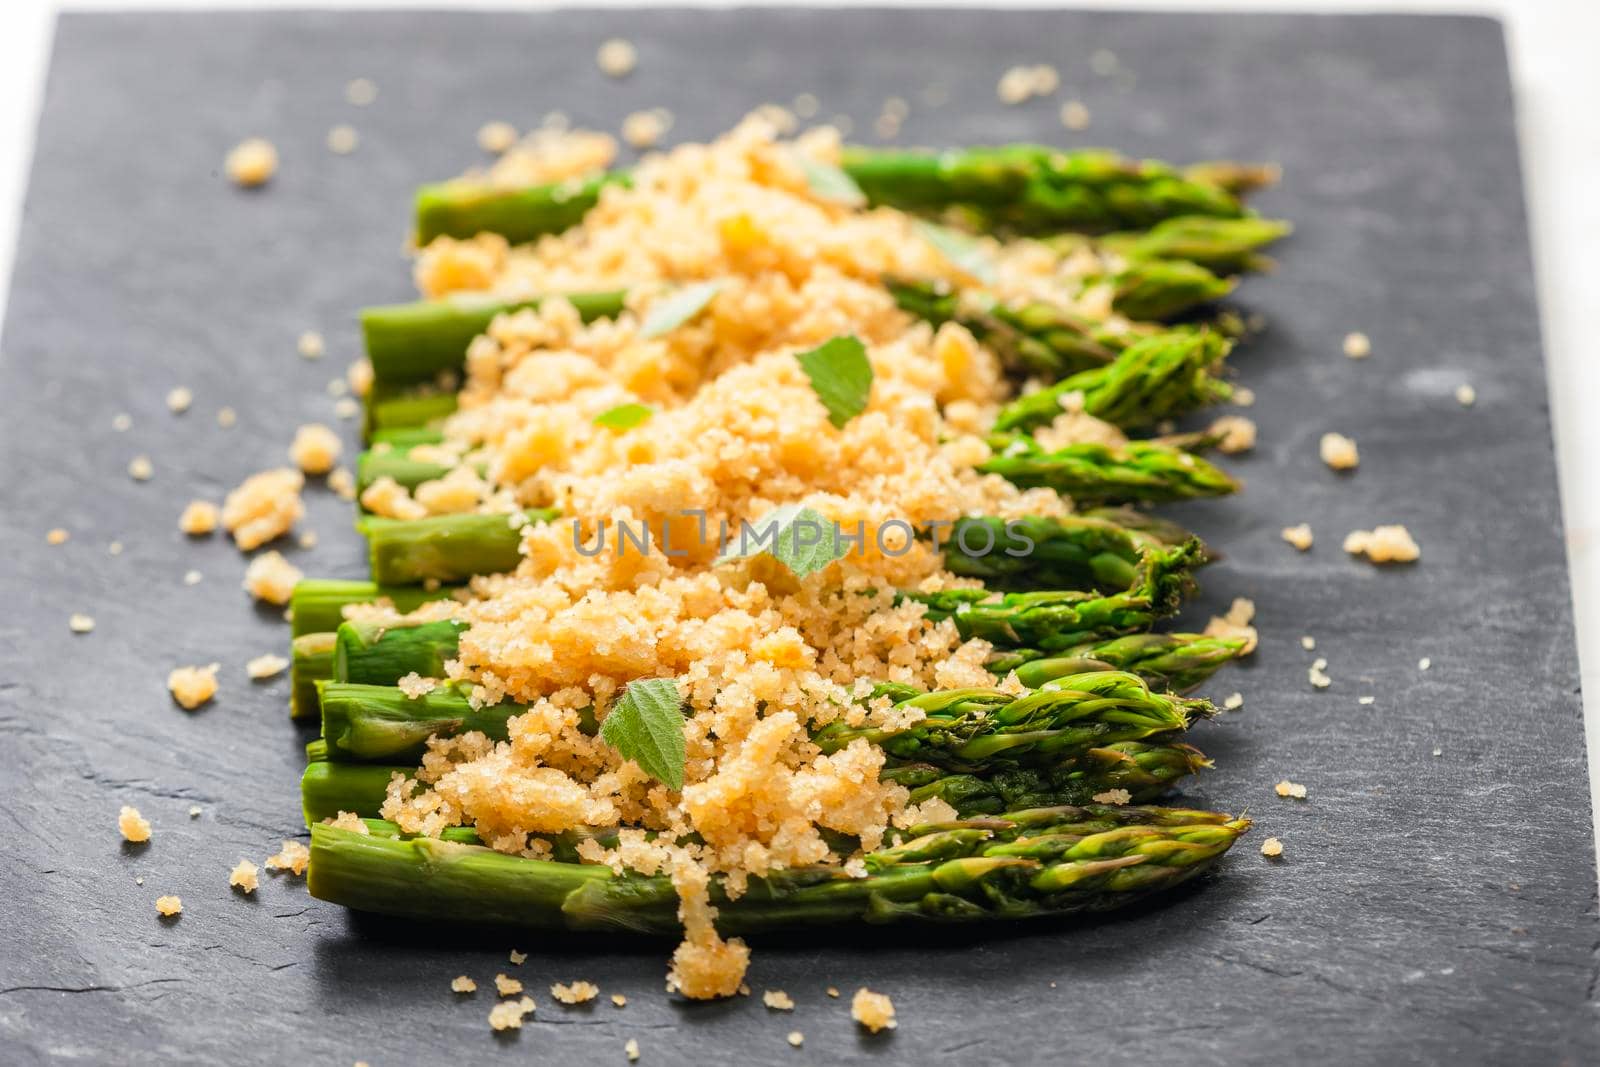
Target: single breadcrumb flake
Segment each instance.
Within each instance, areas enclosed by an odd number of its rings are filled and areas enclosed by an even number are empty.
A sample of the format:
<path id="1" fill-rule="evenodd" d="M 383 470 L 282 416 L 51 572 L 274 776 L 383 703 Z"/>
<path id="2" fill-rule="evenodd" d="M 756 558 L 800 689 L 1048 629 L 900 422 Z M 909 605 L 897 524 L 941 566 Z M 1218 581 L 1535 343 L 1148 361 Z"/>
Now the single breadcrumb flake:
<path id="1" fill-rule="evenodd" d="M 304 506 L 299 494 L 304 484 L 304 475 L 298 470 L 286 466 L 254 473 L 226 496 L 221 514 L 222 524 L 233 536 L 237 546 L 243 551 L 250 551 L 287 533 L 304 514 Z"/>
<path id="2" fill-rule="evenodd" d="M 1262 855 L 1269 858 L 1276 858 L 1281 856 L 1283 852 L 1283 845 L 1279 838 L 1275 837 L 1270 837 L 1263 841 L 1260 851 Z"/>
<path id="3" fill-rule="evenodd" d="M 627 999 L 625 995 L 619 993 L 611 995 L 610 999 L 614 1006 L 618 1008 L 624 1007 L 627 1003 Z"/>
<path id="4" fill-rule="evenodd" d="M 309 849 L 304 843 L 294 840 L 285 839 L 279 852 L 265 860 L 265 866 L 270 870 L 286 870 L 295 876 L 303 875 L 311 858 Z"/>
<path id="5" fill-rule="evenodd" d="M 1308 668 L 1308 679 L 1313 688 L 1324 689 L 1330 686 L 1332 681 L 1325 671 L 1328 661 L 1324 658 L 1319 658 Z"/>
<path id="6" fill-rule="evenodd" d="M 182 581 L 187 586 L 193 586 L 199 584 L 203 579 L 203 574 L 198 570 L 192 569 L 185 572 Z"/>
<path id="7" fill-rule="evenodd" d="M 1442 747 L 1433 747 L 1431 754 L 1434 757 L 1438 757 L 1442 756 Z"/>
<path id="8" fill-rule="evenodd" d="M 509 953 L 509 961 L 514 965 L 521 965 L 528 959 L 527 954 L 516 949 L 512 949 Z"/>
<path id="9" fill-rule="evenodd" d="M 1364 359 L 1370 355 L 1372 348 L 1370 340 L 1366 334 L 1361 332 L 1349 332 L 1343 340 L 1343 351 L 1346 356 L 1352 359 Z"/>
<path id="10" fill-rule="evenodd" d="M 118 556 L 122 554 L 124 547 L 123 542 L 114 540 L 108 544 L 107 549 L 109 554 L 113 556 Z"/>
<path id="11" fill-rule="evenodd" d="M 1005 71 L 997 86 L 997 95 L 1003 104 L 1018 105 L 1036 96 L 1047 96 L 1059 87 L 1059 75 L 1056 68 L 1047 64 L 1014 66 Z"/>
<path id="12" fill-rule="evenodd" d="M 1313 635 L 1302 635 L 1300 642 L 1302 648 L 1307 651 L 1315 650 L 1316 646 L 1316 641 Z"/>
<path id="13" fill-rule="evenodd" d="M 224 406 L 218 410 L 216 418 L 219 426 L 224 429 L 232 428 L 237 423 L 237 414 L 233 408 L 228 406 Z"/>
<path id="14" fill-rule="evenodd" d="M 422 677 L 417 672 L 413 671 L 397 680 L 396 686 L 410 699 L 415 700 L 433 691 L 438 684 L 436 679 Z"/>
<path id="15" fill-rule="evenodd" d="M 1319 448 L 1320 457 L 1327 466 L 1335 470 L 1354 470 L 1359 464 L 1359 453 L 1355 442 L 1350 438 L 1335 432 L 1328 432 L 1321 437 Z"/>
<path id="16" fill-rule="evenodd" d="M 503 997 L 522 993 L 524 989 L 523 983 L 517 979 L 511 978 L 502 973 L 495 976 L 494 981 L 498 994 Z"/>
<path id="17" fill-rule="evenodd" d="M 1295 526 L 1285 527 L 1281 532 L 1282 539 L 1300 551 L 1304 552 L 1312 548 L 1314 537 L 1310 524 L 1302 523 Z"/>
<path id="18" fill-rule="evenodd" d="M 639 1060 L 640 1056 L 640 1047 L 637 1039 L 629 1038 L 624 1045 L 624 1051 L 628 1061 L 635 1062 Z"/>
<path id="19" fill-rule="evenodd" d="M 68 622 L 69 628 L 73 633 L 86 634 L 93 631 L 96 622 L 90 615 L 75 613 L 70 616 Z"/>
<path id="20" fill-rule="evenodd" d="M 303 578 L 303 572 L 274 549 L 254 558 L 247 568 L 243 586 L 256 599 L 282 606 L 290 601 L 295 585 Z"/>
<path id="21" fill-rule="evenodd" d="M 356 481 L 351 471 L 346 468 L 340 467 L 330 472 L 327 478 L 327 486 L 343 500 L 353 500 L 356 492 Z"/>
<path id="22" fill-rule="evenodd" d="M 257 681 L 271 678 L 281 673 L 289 667 L 289 660 L 282 656 L 271 653 L 267 653 L 249 660 L 246 666 L 246 671 L 249 678 Z"/>
<path id="23" fill-rule="evenodd" d="M 476 139 L 478 145 L 483 151 L 495 154 L 503 154 L 516 144 L 518 137 L 518 130 L 508 122 L 496 120 L 487 122 L 479 128 Z"/>
<path id="24" fill-rule="evenodd" d="M 1305 785 L 1297 783 L 1285 779 L 1278 782 L 1274 787 L 1276 794 L 1280 797 L 1298 799 L 1305 799 L 1307 795 L 1307 789 Z"/>
<path id="25" fill-rule="evenodd" d="M 1376 564 L 1413 562 L 1420 557 L 1420 548 L 1404 525 L 1381 525 L 1370 531 L 1356 530 L 1347 535 L 1343 543 L 1343 550 L 1354 555 L 1366 555 L 1369 561 Z"/>
<path id="26" fill-rule="evenodd" d="M 151 824 L 136 808 L 124 805 L 119 809 L 118 828 L 125 840 L 132 843 L 147 843 L 151 836 Z"/>
<path id="27" fill-rule="evenodd" d="M 241 859 L 235 867 L 231 870 L 229 878 L 229 885 L 247 895 L 252 893 L 259 887 L 259 869 L 257 865 L 246 859 Z"/>
<path id="28" fill-rule="evenodd" d="M 621 133 L 623 140 L 632 147 L 641 149 L 655 147 L 670 127 L 672 119 L 671 113 L 661 108 L 633 112 L 626 116 L 622 124 Z"/>
<path id="29" fill-rule="evenodd" d="M 323 475 L 333 469 L 342 452 L 342 443 L 337 433 L 327 426 L 320 424 L 306 424 L 298 427 L 289 450 L 290 457 L 303 473 L 310 475 Z"/>
<path id="30" fill-rule="evenodd" d="M 193 393 L 188 387 L 179 386 L 170 390 L 166 397 L 167 407 L 175 414 L 182 414 L 189 409 L 193 401 Z"/>
<path id="31" fill-rule="evenodd" d="M 454 978 L 451 982 L 450 988 L 454 992 L 460 994 L 469 994 L 475 992 L 477 988 L 477 983 L 471 978 L 465 975 L 461 975 Z"/>
<path id="32" fill-rule="evenodd" d="M 1468 383 L 1462 383 L 1456 387 L 1454 395 L 1458 403 L 1463 407 L 1470 407 L 1475 404 L 1477 395 L 1474 387 Z"/>
<path id="33" fill-rule="evenodd" d="M 157 898 L 155 902 L 155 907 L 159 915 L 165 918 L 177 917 L 182 911 L 182 901 L 177 895 L 164 895 Z"/>
<path id="34" fill-rule="evenodd" d="M 326 145 L 330 151 L 336 154 L 345 155 L 354 152 L 359 144 L 359 133 L 354 127 L 348 124 L 339 124 L 329 130 L 326 139 Z"/>
<path id="35" fill-rule="evenodd" d="M 225 170 L 228 177 L 237 185 L 247 188 L 259 187 L 271 179 L 277 171 L 279 160 L 277 150 L 271 142 L 261 138 L 250 138 L 240 143 L 227 154 L 225 161 Z"/>
<path id="36" fill-rule="evenodd" d="M 353 812 L 341 810 L 335 816 L 323 819 L 323 824 L 335 828 L 370 836 L 370 829 L 364 820 L 357 814 Z"/>
<path id="37" fill-rule="evenodd" d="M 829 986 L 826 990 L 826 995 L 831 998 L 837 998 L 840 996 L 840 992 L 837 987 Z"/>
<path id="38" fill-rule="evenodd" d="M 804 1041 L 804 1034 L 797 1030 L 790 1032 L 787 1036 L 788 1043 L 793 1047 L 798 1048 L 802 1046 Z"/>
<path id="39" fill-rule="evenodd" d="M 372 80 L 362 77 L 358 77 L 349 81 L 345 88 L 345 98 L 348 103 L 354 106 L 362 107 L 370 105 L 378 98 L 378 88 Z"/>
<path id="40" fill-rule="evenodd" d="M 70 532 L 63 528 L 54 528 L 47 532 L 46 539 L 47 543 L 53 546 L 57 546 L 66 542 L 70 537 Z"/>
<path id="41" fill-rule="evenodd" d="M 360 397 L 365 397 L 370 391 L 374 378 L 373 364 L 368 359 L 363 357 L 350 363 L 346 371 L 346 381 L 352 393 Z"/>
<path id="42" fill-rule="evenodd" d="M 201 500 L 192 500 L 185 507 L 180 516 L 179 525 L 181 532 L 191 536 L 203 536 L 212 533 L 217 527 L 220 517 L 220 509 L 212 502 Z"/>
<path id="43" fill-rule="evenodd" d="M 613 38 L 603 42 L 597 51 L 596 61 L 599 68 L 604 74 L 614 78 L 624 78 L 636 68 L 638 56 L 635 46 L 627 39 Z"/>
<path id="44" fill-rule="evenodd" d="M 1097 803 L 1119 806 L 1129 804 L 1132 798 L 1128 789 L 1116 788 L 1093 795 L 1091 799 Z"/>
<path id="45" fill-rule="evenodd" d="M 1375 697 L 1371 695 L 1366 695 L 1358 697 L 1358 704 L 1363 705 L 1372 705 L 1375 701 Z"/>
<path id="46" fill-rule="evenodd" d="M 115 432 L 126 432 L 131 428 L 132 424 L 131 416 L 125 413 L 119 413 L 112 418 L 112 427 Z"/>
<path id="47" fill-rule="evenodd" d="M 1258 634 L 1254 627 L 1250 625 L 1255 613 L 1254 602 L 1246 598 L 1236 598 L 1225 615 L 1211 618 L 1204 631 L 1205 635 L 1228 638 L 1241 638 L 1246 642 L 1241 654 L 1248 655 L 1254 651 L 1258 643 Z"/>
<path id="48" fill-rule="evenodd" d="M 897 1025 L 894 1007 L 890 998 L 886 995 L 873 992 L 864 987 L 857 990 L 853 998 L 851 1007 L 853 1019 L 874 1033 L 887 1029 L 895 1029 Z"/>
<path id="49" fill-rule="evenodd" d="M 1427 657 L 1422 657 L 1418 663 L 1418 669 L 1421 671 L 1429 670 L 1431 666 L 1431 658 Z"/>
<path id="50" fill-rule="evenodd" d="M 1220 436 L 1216 446 L 1220 452 L 1228 454 L 1237 454 L 1252 450 L 1257 443 L 1257 427 L 1253 420 L 1239 415 L 1224 415 L 1213 421 L 1208 433 Z"/>
<path id="51" fill-rule="evenodd" d="M 587 1002 L 593 1000 L 599 993 L 598 987 L 590 982 L 580 980 L 567 984 L 556 983 L 551 986 L 551 993 L 554 999 L 569 1006 Z"/>
<path id="52" fill-rule="evenodd" d="M 525 1016 L 535 1010 L 534 1001 L 528 997 L 524 997 L 519 1000 L 504 1000 L 496 1003 L 489 1013 L 488 1020 L 492 1030 L 499 1031 L 521 1028 Z"/>
<path id="53" fill-rule="evenodd" d="M 129 475 L 136 481 L 148 481 L 153 475 L 153 465 L 149 457 L 141 454 L 134 457 L 130 462 L 128 468 Z"/>
<path id="54" fill-rule="evenodd" d="M 1244 700 L 1242 693 L 1238 692 L 1234 692 L 1226 697 L 1223 703 L 1223 707 L 1227 710 L 1237 710 L 1243 706 Z"/>
<path id="55" fill-rule="evenodd" d="M 309 360 L 320 359 L 325 353 L 325 340 L 319 331 L 308 330 L 301 333 L 297 340 L 297 351 L 301 357 Z"/>
<path id="56" fill-rule="evenodd" d="M 1063 102 L 1059 114 L 1060 120 L 1065 127 L 1071 130 L 1080 131 L 1087 129 L 1090 124 L 1091 118 L 1089 108 L 1081 101 L 1074 99 Z"/>
<path id="57" fill-rule="evenodd" d="M 217 673 L 220 668 L 220 663 L 213 663 L 206 666 L 188 666 L 176 668 L 169 673 L 167 683 L 170 693 L 179 705 L 188 710 L 194 710 L 212 699 L 218 690 Z"/>
<path id="58" fill-rule="evenodd" d="M 768 1009 L 783 1011 L 794 1011 L 795 1003 L 788 993 L 781 990 L 766 990 L 763 994 L 763 1003 Z"/>

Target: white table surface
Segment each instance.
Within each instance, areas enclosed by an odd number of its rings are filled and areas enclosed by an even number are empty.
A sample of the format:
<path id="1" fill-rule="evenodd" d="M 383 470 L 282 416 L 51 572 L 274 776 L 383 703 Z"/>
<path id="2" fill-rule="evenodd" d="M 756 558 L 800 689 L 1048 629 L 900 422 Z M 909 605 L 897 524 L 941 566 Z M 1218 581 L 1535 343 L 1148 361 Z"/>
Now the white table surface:
<path id="1" fill-rule="evenodd" d="M 1600 464 L 1585 464 L 1585 457 L 1600 456 L 1600 421 L 1591 408 L 1600 398 L 1600 348 L 1587 331 L 1586 313 L 1600 292 L 1600 196 L 1593 193 L 1600 170 L 1600 64 L 1593 52 L 1600 39 L 1600 0 L 1322 0 L 1312 3 L 1248 0 L 1063 0 L 1053 3 L 993 3 L 989 6 L 1158 9 L 1471 13 L 1497 15 L 1506 22 L 1521 123 L 1521 138 L 1537 271 L 1584 690 L 1600 693 L 1593 684 L 1600 675 Z M 26 181 L 55 12 L 62 6 L 45 0 L 5 0 L 0 10 L 0 311 L 7 292 L 18 217 Z M 317 2 L 150 0 L 144 3 L 100 0 L 74 9 L 335 7 L 350 8 L 452 7 L 448 0 L 414 3 L 403 0 L 321 0 Z M 1600 699 L 1585 699 L 1585 714 L 1591 778 L 1600 766 Z M 481 0 L 463 7 L 528 9 L 560 5 Z M 654 6 L 647 0 L 613 4 L 569 4 L 565 6 Z M 760 0 L 741 0 L 742 6 L 760 6 Z M 915 6 L 931 6 L 938 0 L 922 0 Z"/>

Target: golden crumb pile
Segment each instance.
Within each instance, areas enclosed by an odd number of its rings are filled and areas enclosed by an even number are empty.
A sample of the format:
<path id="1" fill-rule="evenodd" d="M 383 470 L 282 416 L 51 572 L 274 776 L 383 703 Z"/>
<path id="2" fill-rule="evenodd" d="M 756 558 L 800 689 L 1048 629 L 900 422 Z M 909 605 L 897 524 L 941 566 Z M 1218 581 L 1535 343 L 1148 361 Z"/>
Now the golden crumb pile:
<path id="1" fill-rule="evenodd" d="M 303 577 L 303 572 L 274 549 L 252 559 L 246 570 L 243 586 L 254 598 L 276 605 L 283 605 L 289 602 L 295 586 Z"/>
<path id="2" fill-rule="evenodd" d="M 579 980 L 568 984 L 555 983 L 551 987 L 551 993 L 554 999 L 563 1004 L 574 1005 L 589 1002 L 599 995 L 599 988 L 591 982 Z"/>
<path id="3" fill-rule="evenodd" d="M 143 843 L 149 841 L 152 833 L 151 825 L 136 808 L 124 805 L 119 810 L 118 827 L 124 839 L 131 843 Z"/>
<path id="4" fill-rule="evenodd" d="M 242 551 L 250 551 L 287 533 L 302 516 L 304 509 L 300 494 L 305 479 L 300 471 L 289 468 L 277 468 L 253 474 L 226 496 L 221 515 L 222 524 Z"/>
<path id="5" fill-rule="evenodd" d="M 1381 525 L 1370 531 L 1356 530 L 1347 535 L 1343 543 L 1344 551 L 1356 555 L 1364 555 L 1374 564 L 1412 562 L 1420 558 L 1421 549 L 1404 525 Z"/>
<path id="6" fill-rule="evenodd" d="M 213 663 L 206 666 L 188 666 L 176 668 L 169 673 L 167 683 L 170 693 L 179 705 L 188 710 L 194 710 L 212 699 L 218 690 L 217 674 L 220 668 L 220 663 Z"/>
<path id="7" fill-rule="evenodd" d="M 852 1000 L 851 1011 L 854 1020 L 874 1033 L 897 1027 L 893 1003 L 887 995 L 873 992 L 863 987 L 856 992 Z"/>
<path id="8" fill-rule="evenodd" d="M 231 871 L 229 877 L 229 885 L 245 894 L 252 894 L 259 887 L 259 869 L 256 864 L 246 859 L 241 859 Z"/>
<path id="9" fill-rule="evenodd" d="M 281 849 L 278 853 L 265 859 L 265 865 L 268 870 L 286 870 L 296 876 L 303 875 L 309 862 L 310 854 L 308 847 L 299 841 L 291 840 L 283 840 Z"/>

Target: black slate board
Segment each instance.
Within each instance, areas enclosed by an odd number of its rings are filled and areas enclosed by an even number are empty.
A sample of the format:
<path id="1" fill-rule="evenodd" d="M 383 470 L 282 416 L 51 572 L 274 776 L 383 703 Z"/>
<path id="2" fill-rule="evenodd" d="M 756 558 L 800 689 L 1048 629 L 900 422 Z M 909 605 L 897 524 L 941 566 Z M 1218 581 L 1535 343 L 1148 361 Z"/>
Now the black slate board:
<path id="1" fill-rule="evenodd" d="M 519 14 L 68 14 L 59 24 L 0 362 L 0 812 L 0 1062 L 254 1062 L 621 1062 L 624 1039 L 638 1037 L 649 1064 L 786 1062 L 1579 1063 L 1597 1056 L 1595 874 L 1572 629 L 1502 30 L 1481 19 L 954 12 L 664 12 Z M 531 124 L 552 108 L 607 129 L 636 107 L 669 106 L 677 139 L 712 136 L 753 105 L 810 90 L 865 132 L 888 94 L 911 100 L 904 142 L 953 144 L 1039 138 L 1186 159 L 1226 156 L 1282 160 L 1287 180 L 1258 203 L 1298 223 L 1278 274 L 1248 281 L 1241 303 L 1271 315 L 1271 329 L 1237 359 L 1256 395 L 1261 447 L 1232 465 L 1250 484 L 1243 497 L 1181 512 L 1229 555 L 1208 571 L 1197 621 L 1238 594 L 1255 598 L 1264 639 L 1255 663 L 1212 688 L 1246 693 L 1245 709 L 1198 733 L 1218 765 L 1190 800 L 1253 813 L 1259 825 L 1218 876 L 1163 906 L 1097 924 L 811 937 L 759 946 L 750 985 L 789 990 L 800 1006 L 787 1016 L 750 1001 L 686 1006 L 661 995 L 666 947 L 433 934 L 353 918 L 274 877 L 250 900 L 226 889 L 227 869 L 297 831 L 301 736 L 285 720 L 286 682 L 247 683 L 243 661 L 284 644 L 285 627 L 237 591 L 244 561 L 220 539 L 187 544 L 174 527 L 180 507 L 282 457 L 290 425 L 331 416 L 323 387 L 356 351 L 353 308 L 409 295 L 400 249 L 411 187 L 473 161 L 472 131 L 491 117 Z M 487 1032 L 488 992 L 462 1003 L 447 982 L 465 971 L 486 987 L 513 944 L 533 953 L 520 971 L 541 1002 L 538 1021 L 508 1041 Z M 1419 566 L 1382 573 L 1338 551 L 1344 532 L 1380 521 L 1406 522 L 1426 549 Z M 309 498 L 320 548 L 294 554 L 315 574 L 362 572 L 346 506 L 319 488 Z M 218 177 L 225 149 L 256 132 L 278 143 L 285 165 L 268 190 L 242 193 Z M 1053 61 L 1066 81 L 1057 99 L 1008 109 L 994 99 L 998 74 L 1014 61 Z M 193 716 L 171 705 L 162 684 L 169 666 L 216 659 L 225 665 L 221 699 Z M 890 991 L 903 1024 L 892 1037 L 861 1037 L 825 986 Z M 619 84 L 595 70 L 596 43 L 615 34 L 639 42 L 639 71 Z M 1316 438 L 1330 428 L 1361 442 L 1361 471 L 1339 478 L 1317 462 Z M 543 987 L 579 976 L 630 1003 L 561 1011 Z M 156 823 L 147 849 L 120 848 L 114 816 L 132 802 Z M 1312 634 L 1335 682 L 1326 692 L 1309 687 L 1300 635 Z M 1055 107 L 1075 95 L 1093 110 L 1090 132 L 1066 136 Z M 1320 540 L 1304 557 L 1278 540 L 1280 526 L 1309 520 Z M 327 128 L 348 120 L 363 138 L 350 158 L 323 148 Z M 344 82 L 363 74 L 382 88 L 369 109 L 343 103 Z M 1338 351 L 1348 329 L 1370 333 L 1375 355 L 1357 364 Z M 300 361 L 295 336 L 323 329 L 331 358 Z M 185 898 L 181 921 L 159 924 L 151 901 L 169 891 Z M 175 418 L 162 400 L 179 383 L 195 390 L 195 409 Z M 136 452 L 153 457 L 155 479 L 136 485 L 124 471 Z M 1303 804 L 1272 796 L 1284 775 L 1309 785 Z M 1090 74 L 1096 49 L 1119 56 L 1122 74 Z M 67 632 L 75 610 L 98 619 L 92 635 Z M 1285 840 L 1282 863 L 1257 854 L 1269 834 Z M 1451 398 L 1461 380 L 1478 389 L 1472 411 Z M 239 426 L 219 430 L 214 412 L 237 406 Z M 52 549 L 43 534 L 59 524 L 74 538 Z"/>

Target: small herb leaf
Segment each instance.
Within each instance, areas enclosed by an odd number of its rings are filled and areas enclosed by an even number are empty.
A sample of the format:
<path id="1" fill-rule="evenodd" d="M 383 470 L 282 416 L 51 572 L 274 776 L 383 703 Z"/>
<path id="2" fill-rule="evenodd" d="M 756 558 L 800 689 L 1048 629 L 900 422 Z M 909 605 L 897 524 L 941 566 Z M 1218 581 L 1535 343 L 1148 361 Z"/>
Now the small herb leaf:
<path id="1" fill-rule="evenodd" d="M 593 425 L 620 430 L 626 430 L 637 426 L 651 418 L 655 410 L 647 405 L 636 403 L 625 403 L 601 413 L 593 419 Z"/>
<path id="2" fill-rule="evenodd" d="M 845 172 L 836 166 L 818 161 L 802 153 L 796 153 L 796 158 L 804 174 L 810 191 L 819 198 L 849 207 L 864 207 L 867 203 L 867 197 L 857 183 Z"/>
<path id="3" fill-rule="evenodd" d="M 638 334 L 641 339 L 650 339 L 664 335 L 692 320 L 704 310 L 721 289 L 723 284 L 719 279 L 687 286 L 654 303 L 645 317 Z"/>
<path id="4" fill-rule="evenodd" d="M 830 422 L 837 428 L 842 428 L 849 420 L 863 411 L 867 405 L 873 380 L 873 371 L 863 343 L 852 334 L 832 338 L 817 348 L 796 355 L 820 401 L 827 410 Z"/>
<path id="5" fill-rule="evenodd" d="M 683 702 L 676 681 L 669 678 L 636 680 L 628 683 L 621 698 L 613 706 L 600 726 L 600 737 L 626 759 L 634 761 L 644 771 L 674 790 L 683 789 L 686 754 L 684 730 Z"/>
<path id="6" fill-rule="evenodd" d="M 919 220 L 915 223 L 917 231 L 951 263 L 964 273 L 984 284 L 993 284 L 995 277 L 994 267 L 981 245 L 971 236 L 949 228 Z"/>
<path id="7" fill-rule="evenodd" d="M 743 524 L 715 562 L 720 563 L 766 553 L 802 579 L 846 555 L 845 540 L 834 522 L 813 509 L 792 504 L 778 507 L 752 524 Z"/>

